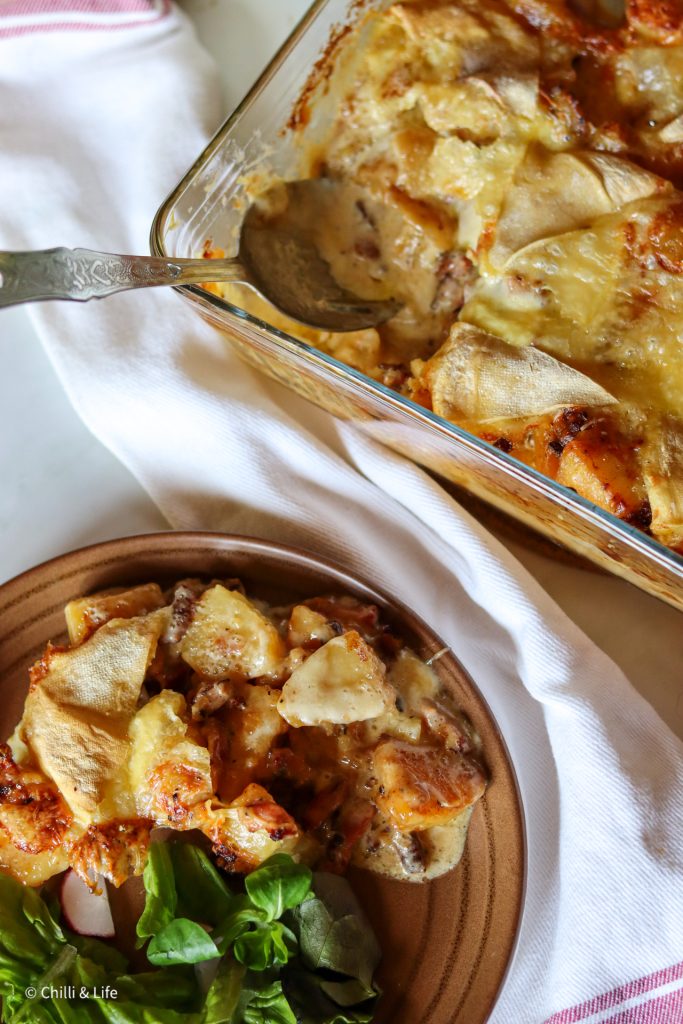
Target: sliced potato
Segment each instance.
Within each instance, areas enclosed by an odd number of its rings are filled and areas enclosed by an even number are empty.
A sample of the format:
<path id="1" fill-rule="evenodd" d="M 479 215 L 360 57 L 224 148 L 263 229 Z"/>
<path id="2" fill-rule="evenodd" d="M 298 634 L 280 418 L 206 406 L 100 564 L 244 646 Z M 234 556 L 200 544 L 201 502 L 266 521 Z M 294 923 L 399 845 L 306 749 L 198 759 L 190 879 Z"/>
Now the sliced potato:
<path id="1" fill-rule="evenodd" d="M 394 706 L 384 713 L 357 726 L 366 744 L 371 745 L 378 742 L 384 737 L 389 736 L 414 742 L 419 742 L 422 732 L 422 721 L 420 717 L 399 710 Z"/>
<path id="2" fill-rule="evenodd" d="M 188 727 L 186 701 L 180 693 L 167 689 L 153 698 L 137 713 L 130 726 L 131 749 L 129 765 L 129 784 L 134 797 L 137 814 L 161 824 L 173 823 L 176 828 L 196 827 L 192 817 L 192 808 L 213 796 L 210 756 L 208 749 L 188 736 Z"/>
<path id="3" fill-rule="evenodd" d="M 292 610 L 288 625 L 288 640 L 291 648 L 311 646 L 324 643 L 333 638 L 336 634 L 326 617 L 318 612 L 304 605 L 296 605 Z"/>
<path id="4" fill-rule="evenodd" d="M 362 734 L 369 745 L 387 736 L 416 742 L 420 740 L 422 732 L 421 708 L 425 698 L 434 697 L 439 691 L 440 683 L 432 668 L 419 658 L 408 648 L 404 647 L 398 653 L 386 676 L 399 695 L 398 708 L 395 703 L 383 714 L 364 723 Z"/>
<path id="5" fill-rule="evenodd" d="M 683 548 L 683 432 L 671 423 L 664 423 L 659 434 L 649 440 L 643 451 L 644 474 L 652 515 L 652 531 L 662 542 L 679 549 Z"/>
<path id="6" fill-rule="evenodd" d="M 127 817 L 133 812 L 129 792 L 123 783 L 122 768 L 128 760 L 128 728 L 137 706 L 147 669 L 155 653 L 157 642 L 167 623 L 166 610 L 160 610 L 143 617 L 112 620 L 102 626 L 83 644 L 67 651 L 51 650 L 32 675 L 32 686 L 26 701 L 20 734 L 45 774 L 56 783 L 78 822 L 85 826 L 117 815 Z"/>
<path id="7" fill-rule="evenodd" d="M 131 728 L 132 750 L 130 773 L 138 813 L 143 817 L 179 830 L 199 829 L 212 840 L 219 856 L 235 871 L 250 871 L 274 852 L 282 851 L 291 852 L 299 840 L 299 831 L 294 821 L 261 786 L 251 783 L 227 806 L 214 798 L 209 750 L 188 736 L 187 710 L 184 698 L 175 691 L 165 690 L 150 701 L 137 715 Z M 252 686 L 251 690 L 268 692 L 265 687 Z"/>
<path id="8" fill-rule="evenodd" d="M 293 726 L 311 726 L 326 724 L 359 722 L 376 717 L 395 705 L 396 693 L 386 680 L 386 670 L 384 665 L 358 632 L 352 630 L 327 642 L 294 671 L 283 687 L 278 709 L 283 718 Z"/>
<path id="9" fill-rule="evenodd" d="M 181 657 L 200 675 L 209 679 L 249 679 L 276 674 L 287 652 L 286 646 L 273 624 L 245 597 L 237 591 L 231 591 L 220 585 L 215 585 L 205 592 L 197 604 L 194 616 L 181 643 Z"/>
<path id="10" fill-rule="evenodd" d="M 511 256 L 532 242 L 584 227 L 602 215 L 610 213 L 632 201 L 651 196 L 670 186 L 665 180 L 617 156 L 606 154 L 551 152 L 541 146 L 531 146 L 507 193 L 496 231 L 495 242 L 489 254 L 490 263 L 497 270 L 503 269 Z"/>
<path id="11" fill-rule="evenodd" d="M 410 648 L 404 647 L 398 653 L 388 673 L 388 679 L 399 693 L 407 709 L 415 710 L 419 709 L 424 698 L 434 698 L 440 689 L 440 682 L 433 669 L 415 654 Z"/>
<path id="12" fill-rule="evenodd" d="M 106 591 L 71 601 L 65 606 L 65 616 L 71 646 L 78 646 L 101 626 L 112 619 L 127 619 L 143 615 L 160 608 L 165 604 L 160 587 L 155 583 L 140 586 L 127 590 L 122 588 Z"/>

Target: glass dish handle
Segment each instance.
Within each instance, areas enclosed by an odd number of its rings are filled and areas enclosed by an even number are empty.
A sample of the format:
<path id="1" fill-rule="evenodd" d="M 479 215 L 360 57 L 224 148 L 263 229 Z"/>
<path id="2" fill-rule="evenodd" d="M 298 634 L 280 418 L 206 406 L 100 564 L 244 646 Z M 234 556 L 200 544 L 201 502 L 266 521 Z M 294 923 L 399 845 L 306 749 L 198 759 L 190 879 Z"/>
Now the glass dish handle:
<path id="1" fill-rule="evenodd" d="M 87 250 L 58 247 L 53 249 L 23 252 L 0 251 L 0 307 L 35 301 L 58 299 L 81 301 L 103 297 L 119 291 L 143 287 L 235 281 L 248 283 L 249 277 L 238 259 L 179 259 L 118 255 Z"/>

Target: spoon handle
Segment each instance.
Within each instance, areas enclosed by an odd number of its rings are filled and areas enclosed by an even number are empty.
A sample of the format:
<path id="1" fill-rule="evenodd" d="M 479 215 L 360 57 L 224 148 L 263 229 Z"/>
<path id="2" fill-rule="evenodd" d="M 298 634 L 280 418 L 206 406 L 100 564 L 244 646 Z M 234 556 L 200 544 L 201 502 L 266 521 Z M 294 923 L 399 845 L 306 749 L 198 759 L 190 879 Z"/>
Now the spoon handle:
<path id="1" fill-rule="evenodd" d="M 59 248 L 25 252 L 0 251 L 0 307 L 35 301 L 55 299 L 85 301 L 132 288 L 226 281 L 248 281 L 249 277 L 238 260 L 175 259 L 108 254 L 80 248 L 75 249 Z"/>

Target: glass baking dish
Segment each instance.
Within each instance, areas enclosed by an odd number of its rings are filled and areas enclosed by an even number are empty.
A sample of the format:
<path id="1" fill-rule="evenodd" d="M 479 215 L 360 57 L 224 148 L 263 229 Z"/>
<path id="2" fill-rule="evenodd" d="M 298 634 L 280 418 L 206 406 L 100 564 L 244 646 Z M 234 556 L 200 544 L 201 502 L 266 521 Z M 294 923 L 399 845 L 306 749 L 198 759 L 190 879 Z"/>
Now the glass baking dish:
<path id="1" fill-rule="evenodd" d="M 200 287 L 184 286 L 177 289 L 207 321 L 222 330 L 247 362 L 339 417 L 352 420 L 369 435 L 465 489 L 557 543 L 683 610 L 683 558 L 657 541 L 501 451 L 348 366 Z M 173 257 L 198 256 L 209 239 L 228 253 L 236 251 L 236 240 L 244 206 L 244 176 L 263 166 L 285 178 L 296 177 L 300 158 L 296 132 L 287 126 L 304 91 L 313 95 L 306 108 L 313 120 L 325 118 L 325 75 L 320 73 L 322 54 L 327 59 L 354 19 L 376 0 L 317 0 L 237 109 L 232 114 L 158 211 L 151 232 L 152 253 Z"/>

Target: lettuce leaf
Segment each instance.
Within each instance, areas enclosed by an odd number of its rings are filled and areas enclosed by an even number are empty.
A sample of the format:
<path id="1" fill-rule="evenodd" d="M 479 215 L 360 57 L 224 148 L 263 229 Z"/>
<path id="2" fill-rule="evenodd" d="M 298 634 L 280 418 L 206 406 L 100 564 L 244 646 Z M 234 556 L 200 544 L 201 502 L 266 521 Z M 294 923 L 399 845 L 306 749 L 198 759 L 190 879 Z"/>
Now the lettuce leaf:
<path id="1" fill-rule="evenodd" d="M 304 965 L 314 971 L 325 969 L 358 981 L 370 995 L 374 994 L 372 979 L 381 958 L 381 950 L 373 931 L 346 879 L 329 873 L 317 872 L 313 883 L 314 897 L 302 903 L 291 913 L 291 926 L 298 939 Z"/>
<path id="2" fill-rule="evenodd" d="M 312 872 L 306 865 L 296 863 L 288 854 L 275 854 L 269 858 L 258 868 L 248 875 L 245 880 L 245 888 L 250 899 L 254 905 L 264 911 L 269 921 L 279 919 L 286 910 L 297 907 L 307 896 L 310 890 L 312 881 Z"/>
<path id="3" fill-rule="evenodd" d="M 175 917 L 177 897 L 174 869 L 168 844 L 159 842 L 150 843 L 148 858 L 143 873 L 143 879 L 146 895 L 145 906 L 135 928 L 138 938 L 138 947 L 144 944 L 145 939 L 156 934 L 171 923 Z"/>
<path id="4" fill-rule="evenodd" d="M 174 843 L 169 846 L 178 897 L 179 916 L 190 918 L 213 925 L 218 924 L 230 911 L 235 897 L 218 871 L 204 851 L 195 845 L 187 843 Z"/>

